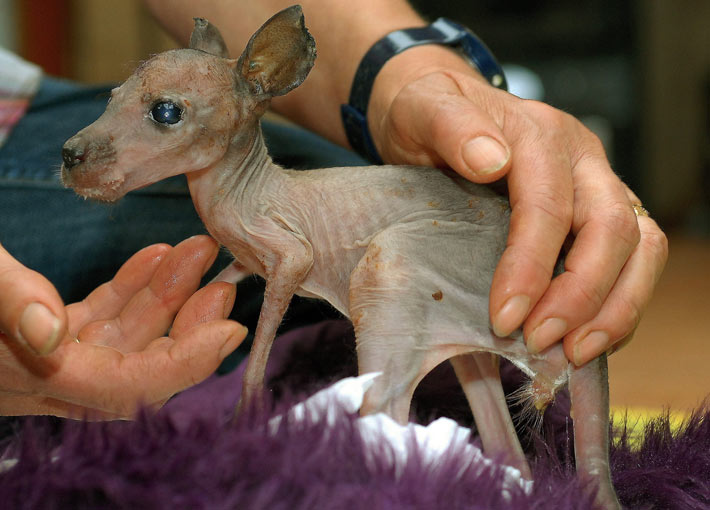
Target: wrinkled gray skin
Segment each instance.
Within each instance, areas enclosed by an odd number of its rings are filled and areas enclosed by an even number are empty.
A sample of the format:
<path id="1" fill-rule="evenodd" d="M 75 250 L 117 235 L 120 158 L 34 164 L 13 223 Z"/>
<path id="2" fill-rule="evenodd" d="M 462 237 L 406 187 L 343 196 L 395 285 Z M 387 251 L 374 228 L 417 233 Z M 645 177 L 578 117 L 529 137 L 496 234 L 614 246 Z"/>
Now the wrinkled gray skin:
<path id="1" fill-rule="evenodd" d="M 64 147 L 63 183 L 85 197 L 114 202 L 130 190 L 185 172 L 194 204 L 210 233 L 235 255 L 231 276 L 255 272 L 266 279 L 265 297 L 244 382 L 243 402 L 253 400 L 262 390 L 266 362 L 277 328 L 294 293 L 325 299 L 354 322 L 360 373 L 383 372 L 367 394 L 362 413 L 386 412 L 400 422 L 406 422 L 414 388 L 429 371 L 447 359 L 452 363 L 470 403 L 486 452 L 503 457 L 529 478 L 531 473 L 514 430 L 500 383 L 497 356 L 507 357 L 532 379 L 523 396 L 533 408 L 544 409 L 559 388 L 569 382 L 573 403 L 577 472 L 599 484 L 598 501 L 605 508 L 619 508 L 610 479 L 607 448 L 608 408 L 606 361 L 604 356 L 579 369 L 568 364 L 559 343 L 539 355 L 528 354 L 519 332 L 509 338 L 496 338 L 488 324 L 488 295 L 495 266 L 505 246 L 510 212 L 507 200 L 484 187 L 430 168 L 395 166 L 336 168 L 294 172 L 277 167 L 267 155 L 258 123 L 272 96 L 284 94 L 304 81 L 315 59 L 315 45 L 305 26 L 298 5 L 275 15 L 253 36 L 240 59 L 231 61 L 218 30 L 207 22 L 197 18 L 189 49 L 165 52 L 144 63 L 124 84 L 115 90 L 103 116 L 69 140 Z M 181 120 L 173 125 L 158 124 L 149 113 L 157 102 L 171 100 L 183 110 Z"/>

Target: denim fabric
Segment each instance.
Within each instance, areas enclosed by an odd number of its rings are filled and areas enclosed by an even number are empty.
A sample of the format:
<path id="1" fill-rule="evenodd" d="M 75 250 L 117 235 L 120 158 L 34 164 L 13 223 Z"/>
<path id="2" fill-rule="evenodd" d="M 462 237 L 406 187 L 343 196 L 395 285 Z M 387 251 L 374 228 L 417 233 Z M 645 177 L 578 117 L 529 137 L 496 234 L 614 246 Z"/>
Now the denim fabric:
<path id="1" fill-rule="evenodd" d="M 175 244 L 188 237 L 206 232 L 193 207 L 183 175 L 178 176 L 129 194 L 116 204 L 108 205 L 86 201 L 62 187 L 58 177 L 63 143 L 82 128 L 95 120 L 104 110 L 111 87 L 87 87 L 53 79 L 45 79 L 31 106 L 0 151 L 0 241 L 10 253 L 25 265 L 42 273 L 57 287 L 66 303 L 82 299 L 99 284 L 110 279 L 123 262 L 142 247 L 159 242 Z M 275 123 L 264 123 L 265 139 L 275 161 L 292 168 L 311 168 L 364 164 L 358 156 L 302 129 Z M 260 283 L 249 278 L 240 288 L 234 316 L 254 330 L 260 304 Z M 314 303 L 301 303 L 305 311 L 291 310 L 291 326 L 310 321 L 305 317 L 315 314 L 316 320 L 333 314 Z M 214 272 L 228 263 L 230 258 L 225 252 L 218 261 Z"/>

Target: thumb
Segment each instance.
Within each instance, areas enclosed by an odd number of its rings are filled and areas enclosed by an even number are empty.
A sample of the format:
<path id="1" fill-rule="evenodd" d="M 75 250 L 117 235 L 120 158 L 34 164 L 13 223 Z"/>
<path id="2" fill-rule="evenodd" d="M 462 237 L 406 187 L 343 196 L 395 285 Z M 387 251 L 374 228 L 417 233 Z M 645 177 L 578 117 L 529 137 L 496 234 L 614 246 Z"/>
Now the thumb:
<path id="1" fill-rule="evenodd" d="M 505 175 L 510 165 L 511 150 L 500 128 L 489 114 L 464 96 L 449 96 L 441 102 L 431 103 L 425 107 L 425 112 L 430 121 L 426 123 L 430 131 L 427 137 L 432 148 L 445 162 L 451 168 L 470 181 L 481 183 L 488 183 L 499 179 Z"/>
<path id="2" fill-rule="evenodd" d="M 379 129 L 379 139 L 384 142 L 377 147 L 383 157 L 391 162 L 438 166 L 447 166 L 471 181 L 481 183 L 492 182 L 504 176 L 510 167 L 511 149 L 497 120 L 479 105 L 477 100 L 494 108 L 496 99 L 485 93 L 493 88 L 486 84 L 482 92 L 476 90 L 481 84 L 467 76 L 457 78 L 446 73 L 432 73 L 403 88 L 392 101 L 385 116 L 378 122 L 373 112 L 373 133 Z"/>
<path id="3" fill-rule="evenodd" d="M 25 267 L 17 261 L 0 245 L 0 331 L 40 355 L 47 355 L 56 348 L 66 333 L 66 315 L 61 297 L 51 283 L 42 275 Z"/>

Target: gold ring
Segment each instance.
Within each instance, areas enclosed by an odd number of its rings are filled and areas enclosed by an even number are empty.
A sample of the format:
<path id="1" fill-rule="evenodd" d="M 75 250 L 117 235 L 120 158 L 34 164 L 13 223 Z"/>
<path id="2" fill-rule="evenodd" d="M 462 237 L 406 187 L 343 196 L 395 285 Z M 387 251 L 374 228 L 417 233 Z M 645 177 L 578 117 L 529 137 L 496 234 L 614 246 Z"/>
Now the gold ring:
<path id="1" fill-rule="evenodd" d="M 648 217 L 650 216 L 648 210 L 644 208 L 641 204 L 632 204 L 633 209 L 637 217 L 642 216 Z"/>

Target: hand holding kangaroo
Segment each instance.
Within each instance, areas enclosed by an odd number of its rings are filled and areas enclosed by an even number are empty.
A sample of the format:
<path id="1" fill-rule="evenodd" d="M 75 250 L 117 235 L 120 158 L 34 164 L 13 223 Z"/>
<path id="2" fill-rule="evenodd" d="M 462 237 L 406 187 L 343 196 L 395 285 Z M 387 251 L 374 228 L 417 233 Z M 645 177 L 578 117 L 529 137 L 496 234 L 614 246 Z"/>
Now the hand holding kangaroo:
<path id="1" fill-rule="evenodd" d="M 530 406 L 542 411 L 560 387 L 569 383 L 574 413 L 575 451 L 578 474 L 599 484 L 597 499 L 605 508 L 618 508 L 608 468 L 608 396 L 605 355 L 578 369 L 569 364 L 559 343 L 536 355 L 528 352 L 519 331 L 505 339 L 493 335 L 488 322 L 488 295 L 495 266 L 505 246 L 510 213 L 507 199 L 482 186 L 428 167 L 388 166 L 291 171 L 278 167 L 269 159 L 258 123 L 272 97 L 286 93 L 304 81 L 315 60 L 315 44 L 304 25 L 300 7 L 294 6 L 275 15 L 254 34 L 239 59 L 230 59 L 218 30 L 206 21 L 197 18 L 189 49 L 167 51 L 144 63 L 113 95 L 103 116 L 69 140 L 63 148 L 62 180 L 82 196 L 109 201 L 117 200 L 127 192 L 177 174 L 185 173 L 196 209 L 211 234 L 234 254 L 236 270 L 261 274 L 266 280 L 265 297 L 244 381 L 243 403 L 255 400 L 263 389 L 265 366 L 276 331 L 294 293 L 325 299 L 354 322 L 360 373 L 383 372 L 367 394 L 362 410 L 365 414 L 384 411 L 400 422 L 407 422 L 411 397 L 419 381 L 439 363 L 450 360 L 468 398 L 486 452 L 503 457 L 529 478 L 530 470 L 512 424 L 498 374 L 498 356 L 504 356 L 532 378 L 524 394 Z"/>

